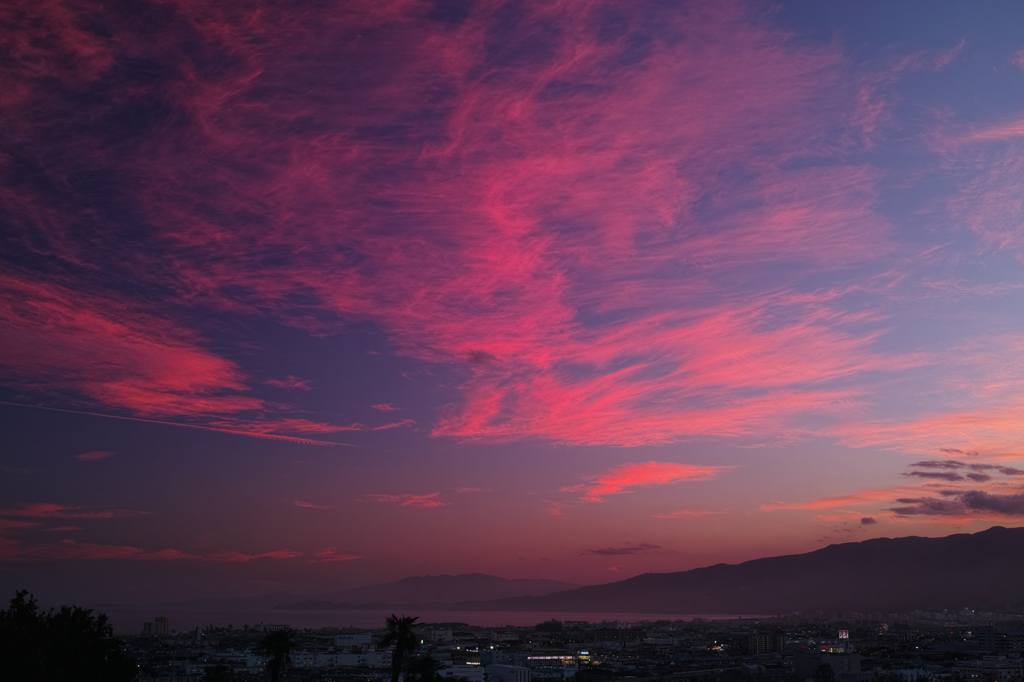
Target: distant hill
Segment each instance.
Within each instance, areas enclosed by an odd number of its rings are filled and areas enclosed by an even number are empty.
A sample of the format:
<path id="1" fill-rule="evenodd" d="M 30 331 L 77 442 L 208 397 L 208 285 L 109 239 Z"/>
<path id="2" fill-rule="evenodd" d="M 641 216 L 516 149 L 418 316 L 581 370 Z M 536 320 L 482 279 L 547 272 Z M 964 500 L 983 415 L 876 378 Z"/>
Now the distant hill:
<path id="1" fill-rule="evenodd" d="M 994 527 L 983 532 L 935 538 L 909 537 L 832 545 L 810 553 L 754 560 L 736 565 L 721 564 L 677 573 L 646 574 L 614 583 L 585 587 L 538 597 L 519 597 L 452 604 L 452 609 L 499 611 L 679 613 L 683 614 L 769 614 L 816 611 L 894 612 L 912 610 L 1019 608 L 1024 606 L 1024 528 Z"/>
<path id="2" fill-rule="evenodd" d="M 326 609 L 377 608 L 395 606 L 447 605 L 464 601 L 479 601 L 526 596 L 538 596 L 576 588 L 574 584 L 542 579 L 509 579 L 477 573 L 458 575 L 421 576 L 406 578 L 398 581 L 335 592 L 294 603 L 282 604 L 275 608 L 286 609 Z"/>

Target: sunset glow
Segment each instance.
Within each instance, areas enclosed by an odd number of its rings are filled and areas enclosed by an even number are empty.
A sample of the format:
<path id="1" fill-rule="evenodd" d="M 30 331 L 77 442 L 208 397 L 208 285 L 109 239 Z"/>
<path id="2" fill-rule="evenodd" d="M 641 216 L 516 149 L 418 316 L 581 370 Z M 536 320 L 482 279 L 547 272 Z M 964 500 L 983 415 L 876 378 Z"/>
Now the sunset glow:
<path id="1" fill-rule="evenodd" d="M 475 572 L 582 584 L 815 549 L 834 541 L 975 531 L 1024 519 L 1024 5 L 984 11 L 949 1 L 926 23 L 904 3 L 504 1 L 365 0 L 312 3 L 191 0 L 121 2 L 10 0 L 0 12 L 6 26 L 0 82 L 0 377 L 5 444 L 0 459 L 0 561 L 5 589 L 24 586 L 60 597 L 121 600 L 346 588 L 414 575 Z"/>

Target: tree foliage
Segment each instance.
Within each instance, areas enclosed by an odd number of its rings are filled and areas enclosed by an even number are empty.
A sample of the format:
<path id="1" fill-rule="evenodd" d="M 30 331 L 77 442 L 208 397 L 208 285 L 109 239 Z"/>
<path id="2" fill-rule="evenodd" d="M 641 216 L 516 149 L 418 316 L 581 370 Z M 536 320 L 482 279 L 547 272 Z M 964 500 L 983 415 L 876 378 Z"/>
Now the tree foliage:
<path id="1" fill-rule="evenodd" d="M 561 622 L 555 619 L 551 619 L 535 626 L 535 632 L 560 632 L 563 630 L 563 626 Z"/>
<path id="2" fill-rule="evenodd" d="M 440 662 L 429 656 L 421 656 L 411 661 L 405 678 L 406 682 L 438 682 L 441 678 L 440 672 L 444 667 Z"/>
<path id="3" fill-rule="evenodd" d="M 395 649 L 392 658 L 392 682 L 398 682 L 405 656 L 415 649 L 417 642 L 417 638 L 413 629 L 419 617 L 398 616 L 393 614 L 385 620 L 387 631 L 380 644 L 385 647 L 394 645 Z"/>
<path id="4" fill-rule="evenodd" d="M 104 614 L 93 616 L 93 610 L 74 606 L 62 606 L 57 610 L 44 611 L 39 609 L 36 599 L 26 591 L 21 590 L 11 599 L 8 610 L 0 610 L 0 652 L 5 678 L 22 682 L 65 682 L 72 679 L 81 682 L 130 682 L 137 674 L 137 666 L 123 655 L 120 641 L 113 637 L 113 631 Z"/>
<path id="5" fill-rule="evenodd" d="M 296 631 L 291 629 L 282 629 L 266 633 L 255 649 L 257 653 L 272 657 L 266 666 L 270 673 L 272 682 L 277 682 L 286 663 L 290 662 L 290 652 L 299 647 L 296 640 Z"/>

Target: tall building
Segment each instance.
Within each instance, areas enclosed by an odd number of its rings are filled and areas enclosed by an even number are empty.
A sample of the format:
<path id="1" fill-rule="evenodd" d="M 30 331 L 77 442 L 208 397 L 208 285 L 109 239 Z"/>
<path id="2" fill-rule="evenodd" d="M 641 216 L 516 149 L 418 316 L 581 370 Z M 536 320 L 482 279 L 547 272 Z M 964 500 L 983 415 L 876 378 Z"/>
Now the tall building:
<path id="1" fill-rule="evenodd" d="M 861 673 L 861 656 L 857 653 L 830 653 L 808 652 L 797 655 L 794 660 L 794 672 L 797 682 L 804 682 L 808 680 L 820 680 L 822 676 L 822 669 L 828 669 L 828 677 L 838 682 L 849 678 L 849 674 Z"/>
<path id="2" fill-rule="evenodd" d="M 170 629 L 169 620 L 165 617 L 156 617 L 153 622 L 147 622 L 143 623 L 143 634 L 157 636 L 170 634 Z"/>
<path id="3" fill-rule="evenodd" d="M 782 652 L 785 648 L 785 638 L 782 632 L 761 633 L 753 632 L 748 635 L 746 646 L 746 650 L 748 654 L 754 655 L 775 652 Z"/>

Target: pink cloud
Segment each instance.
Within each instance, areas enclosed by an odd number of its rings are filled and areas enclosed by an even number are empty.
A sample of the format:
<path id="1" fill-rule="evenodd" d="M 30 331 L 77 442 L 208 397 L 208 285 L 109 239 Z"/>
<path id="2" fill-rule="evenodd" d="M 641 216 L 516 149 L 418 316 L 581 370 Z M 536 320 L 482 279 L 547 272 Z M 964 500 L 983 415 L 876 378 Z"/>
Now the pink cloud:
<path id="1" fill-rule="evenodd" d="M 903 486 L 861 491 L 845 495 L 819 498 L 811 501 L 803 502 L 790 502 L 772 501 L 761 506 L 761 510 L 768 511 L 781 509 L 788 510 L 816 510 L 835 509 L 848 506 L 876 505 L 880 502 L 886 502 L 894 500 L 898 497 L 921 493 L 923 487 L 917 486 Z"/>
<path id="2" fill-rule="evenodd" d="M 257 554 L 249 554 L 237 551 L 220 551 L 205 555 L 200 558 L 206 561 L 210 561 L 226 563 L 244 563 L 260 559 L 290 559 L 302 556 L 302 552 L 286 549 L 274 550 Z"/>
<path id="3" fill-rule="evenodd" d="M 34 503 L 15 508 L 0 509 L 0 517 L 53 518 L 112 519 L 151 514 L 150 512 L 122 509 L 92 509 L 84 507 L 62 505 L 51 503 Z"/>
<path id="4" fill-rule="evenodd" d="M 378 325 L 404 355 L 461 371 L 460 396 L 431 431 L 438 436 L 489 440 L 538 436 L 566 443 L 653 444 L 697 436 L 806 433 L 807 416 L 841 412 L 861 391 L 857 379 L 912 366 L 916 360 L 878 349 L 879 332 L 862 316 L 792 299 L 804 275 L 865 263 L 892 252 L 891 226 L 875 212 L 882 174 L 835 157 L 846 137 L 877 129 L 879 98 L 865 96 L 838 48 L 797 41 L 756 7 L 738 1 L 665 9 L 653 4 L 620 24 L 622 35 L 610 40 L 598 29 L 610 20 L 602 4 L 523 4 L 519 30 L 550 26 L 550 43 L 531 60 L 493 61 L 489 43 L 501 18 L 478 10 L 450 30 L 423 20 L 416 3 L 354 3 L 343 13 L 313 10 L 300 16 L 284 7 L 224 15 L 201 2 L 176 8 L 199 42 L 231 55 L 231 69 L 204 69 L 173 43 L 154 42 L 127 20 L 110 37 L 84 36 L 76 10 L 56 12 L 25 2 L 35 32 L 18 42 L 32 56 L 42 38 L 66 51 L 75 78 L 33 58 L 4 77 L 9 126 L 59 167 L 110 169 L 134 180 L 127 200 L 160 250 L 124 249 L 111 229 L 70 230 L 82 218 L 23 192 L 0 197 L 23 227 L 12 238 L 73 264 L 104 262 L 112 252 L 124 277 L 188 305 L 264 316 L 314 334 L 338 333 L 353 319 Z M 249 379 L 238 364 L 212 352 L 210 340 L 146 306 L 102 291 L 12 280 L 6 285 L 15 304 L 0 319 L 14 331 L 16 354 L 8 369 L 23 385 L 37 383 L 141 416 L 207 419 L 240 434 L 335 433 L 352 428 L 253 414 L 278 411 L 249 392 Z M 56 146 L 41 123 L 84 119 L 76 107 L 61 107 L 53 82 L 83 87 L 113 76 L 127 44 L 134 58 L 167 63 L 167 79 L 139 88 L 182 112 L 183 125 L 125 150 L 82 133 L 72 145 Z M 380 64 L 376 78 L 359 78 L 349 69 L 308 70 L 309 54 L 334 54 L 340 63 Z M 240 35 L 280 35 L 271 54 Z M 783 274 L 767 283 L 749 276 L 763 267 Z M 253 105 L 267 91 L 279 93 L 272 106 Z M 837 160 L 803 168 L 795 159 Z M 356 39 L 371 28 L 379 41 Z M 101 119 L 106 103 L 83 120 Z"/>
<path id="5" fill-rule="evenodd" d="M 268 427 L 266 420 L 261 420 L 256 425 L 252 426 L 247 422 L 222 420 L 215 422 L 220 426 L 209 426 L 153 419 L 149 419 L 106 414 L 102 413 L 27 405 L 15 403 L 2 403 L 9 405 L 47 411 L 87 415 L 102 418 L 156 424 L 180 428 L 184 428 L 230 434 L 255 438 L 328 447 L 351 447 L 346 443 L 342 443 L 301 438 L 264 432 L 274 427 Z M 342 426 L 340 430 L 361 430 Z M 301 420 L 308 425 L 312 423 Z M 239 428 L 229 428 L 233 426 Z"/>
<path id="6" fill-rule="evenodd" d="M 89 451 L 75 456 L 75 459 L 82 461 L 88 461 L 86 462 L 96 461 L 107 458 L 113 455 L 115 453 L 108 451 Z"/>
<path id="7" fill-rule="evenodd" d="M 582 499 L 587 501 L 602 502 L 604 496 L 632 491 L 633 488 L 655 485 L 662 485 L 687 481 L 703 481 L 716 478 L 718 474 L 731 468 L 722 466 L 702 466 L 649 461 L 645 463 L 626 464 L 609 470 L 592 481 L 576 487 L 563 489 L 567 491 L 583 491 Z"/>
<path id="8" fill-rule="evenodd" d="M 310 388 L 308 381 L 290 375 L 282 379 L 274 379 L 264 382 L 268 385 L 279 388 L 291 390 L 301 390 L 308 391 Z"/>
<path id="9" fill-rule="evenodd" d="M 184 560 L 229 563 L 243 563 L 259 559 L 291 559 L 301 557 L 303 553 L 292 550 L 275 550 L 257 554 L 250 554 L 234 551 L 223 551 L 202 555 L 185 552 L 176 549 L 148 550 L 134 546 L 87 543 L 64 539 L 57 543 L 47 544 L 28 545 L 18 541 L 0 537 L 0 561 L 12 562 L 100 560 L 180 561 Z"/>
<path id="10" fill-rule="evenodd" d="M 963 52 L 967 45 L 966 39 L 961 39 L 955 46 L 947 51 L 942 53 L 936 58 L 934 66 L 935 70 L 940 70 L 948 66 L 955 61 L 958 56 Z"/>
<path id="11" fill-rule="evenodd" d="M 387 494 L 370 494 L 363 496 L 369 500 L 403 506 L 414 506 L 428 508 L 443 506 L 449 504 L 438 499 L 439 493 L 433 493 L 424 495 L 404 494 L 397 495 Z"/>
<path id="12" fill-rule="evenodd" d="M 389 403 L 383 403 L 371 406 L 375 409 L 385 412 L 397 411 L 399 408 L 396 407 Z"/>
<path id="13" fill-rule="evenodd" d="M 687 509 L 680 509 L 672 511 L 654 514 L 654 518 L 667 519 L 692 518 L 707 518 L 723 513 L 718 511 Z"/>
<path id="14" fill-rule="evenodd" d="M 201 348 L 199 338 L 192 332 L 147 314 L 127 301 L 90 295 L 38 280 L 28 282 L 0 273 L 0 318 L 9 332 L 7 349 L 0 361 L 0 371 L 17 378 L 29 378 L 38 387 L 50 385 L 73 389 L 89 399 L 105 406 L 127 409 L 142 418 L 158 421 L 155 417 L 200 417 L 266 410 L 268 406 L 259 399 L 241 394 L 247 390 L 244 376 L 236 365 Z M 268 431 L 334 433 L 351 428 L 286 418 L 252 420 L 222 419 L 210 423 L 215 430 L 236 433 Z M 205 428 L 196 424 L 187 425 L 194 428 Z"/>
<path id="15" fill-rule="evenodd" d="M 1024 136 L 1024 119 L 1010 121 L 1000 125 L 984 128 L 975 131 L 969 136 L 973 140 L 983 141 L 998 140 L 1005 140 L 1014 138 Z"/>
<path id="16" fill-rule="evenodd" d="M 319 505 L 299 500 L 293 500 L 292 505 L 297 507 L 309 509 L 316 509 L 321 510 L 334 508 L 334 505 Z"/>
<path id="17" fill-rule="evenodd" d="M 312 562 L 326 562 L 330 563 L 356 560 L 364 557 L 361 556 L 339 552 L 334 548 L 326 548 L 313 554 Z"/>
<path id="18" fill-rule="evenodd" d="M 0 532 L 7 530 L 16 530 L 41 527 L 41 523 L 37 522 L 5 518 L 0 518 Z"/>
<path id="19" fill-rule="evenodd" d="M 196 335 L 137 310 L 129 303 L 118 299 L 103 299 L 36 279 L 31 282 L 0 274 L 0 319 L 7 330 L 6 350 L 0 362 L 0 369 L 12 375 L 29 377 L 34 381 L 75 388 L 87 397 L 105 405 L 127 408 L 142 416 L 186 416 L 262 408 L 260 400 L 239 394 L 245 389 L 242 374 L 235 365 L 200 348 Z"/>

